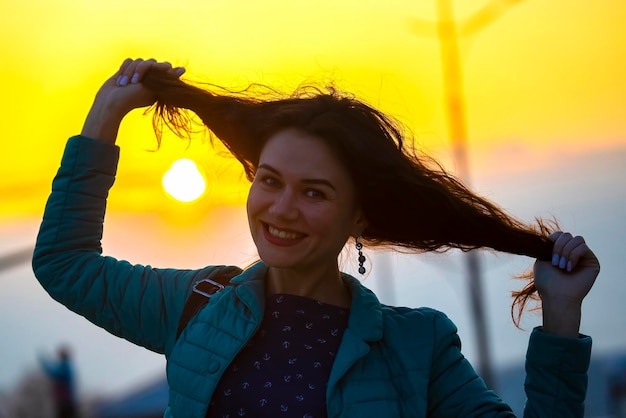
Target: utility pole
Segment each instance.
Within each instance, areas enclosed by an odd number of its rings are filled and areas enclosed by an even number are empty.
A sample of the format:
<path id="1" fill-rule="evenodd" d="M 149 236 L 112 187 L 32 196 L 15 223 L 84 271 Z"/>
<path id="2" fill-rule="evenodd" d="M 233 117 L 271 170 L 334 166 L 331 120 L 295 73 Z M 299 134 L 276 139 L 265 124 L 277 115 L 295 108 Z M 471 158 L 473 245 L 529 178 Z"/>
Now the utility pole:
<path id="1" fill-rule="evenodd" d="M 493 0 L 465 21 L 462 25 L 458 25 L 454 17 L 452 0 L 437 0 L 437 17 L 436 32 L 439 40 L 448 133 L 453 147 L 453 155 L 458 178 L 466 185 L 470 186 L 470 173 L 467 152 L 467 127 L 463 88 L 462 68 L 459 51 L 459 37 L 473 35 L 495 20 L 511 6 L 524 0 Z M 471 310 L 475 328 L 478 356 L 477 370 L 489 388 L 494 390 L 496 384 L 493 371 L 491 350 L 489 342 L 488 328 L 483 299 L 483 281 L 482 268 L 478 252 L 474 250 L 464 254 L 467 271 Z M 433 27 L 427 22 L 414 20 L 415 33 L 422 34 L 424 28 Z"/>
<path id="2" fill-rule="evenodd" d="M 451 0 L 438 0 L 437 6 L 438 20 L 438 32 L 440 43 L 440 51 L 444 83 L 444 91 L 448 130 L 453 147 L 454 159 L 459 178 L 468 186 L 470 177 L 467 153 L 467 130 L 465 106 L 463 94 L 463 82 L 459 51 L 457 30 Z M 464 254 L 468 276 L 470 301 L 476 336 L 478 356 L 477 371 L 490 389 L 496 388 L 492 364 L 491 348 L 489 343 L 488 326 L 484 308 L 483 293 L 483 275 L 478 252 L 474 250 Z"/>

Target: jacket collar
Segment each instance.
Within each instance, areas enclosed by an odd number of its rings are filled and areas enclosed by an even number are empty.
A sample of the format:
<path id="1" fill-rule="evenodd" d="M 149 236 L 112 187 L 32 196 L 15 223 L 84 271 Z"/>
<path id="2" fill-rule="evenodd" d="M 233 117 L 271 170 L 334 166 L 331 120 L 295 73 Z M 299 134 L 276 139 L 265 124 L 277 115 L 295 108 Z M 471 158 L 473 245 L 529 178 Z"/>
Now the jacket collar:
<path id="1" fill-rule="evenodd" d="M 348 328 L 352 330 L 356 336 L 364 341 L 378 341 L 382 339 L 383 333 L 383 317 L 381 304 L 375 294 L 354 277 L 344 273 L 343 276 L 344 283 L 347 285 L 352 297 L 351 307 Z"/>
<path id="2" fill-rule="evenodd" d="M 232 279 L 231 282 L 235 287 L 235 292 L 238 297 L 251 312 L 257 322 L 261 322 L 264 313 L 265 301 L 265 278 L 267 270 L 267 266 L 263 262 L 259 261 L 243 271 L 242 273 Z"/>
<path id="3" fill-rule="evenodd" d="M 348 327 L 356 338 L 366 341 L 378 341 L 382 339 L 383 333 L 383 317 L 381 304 L 373 292 L 361 284 L 359 280 L 343 272 L 343 279 L 349 290 L 352 298 Z M 261 320 L 263 314 L 265 294 L 265 279 L 268 267 L 260 260 L 232 279 L 231 283 L 239 285 L 236 290 L 237 294 L 242 301 L 252 312 L 257 319 Z"/>

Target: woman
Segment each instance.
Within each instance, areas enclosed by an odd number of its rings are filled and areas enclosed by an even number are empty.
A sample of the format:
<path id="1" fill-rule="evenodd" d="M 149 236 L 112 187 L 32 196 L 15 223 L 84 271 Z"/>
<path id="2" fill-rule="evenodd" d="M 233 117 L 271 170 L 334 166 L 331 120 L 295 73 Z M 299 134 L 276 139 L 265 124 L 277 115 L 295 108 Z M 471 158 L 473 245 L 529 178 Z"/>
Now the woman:
<path id="1" fill-rule="evenodd" d="M 533 278 L 515 301 L 521 306 L 538 291 L 542 299 L 543 326 L 532 332 L 528 349 L 525 416 L 582 416 L 591 339 L 578 333 L 582 301 L 599 273 L 599 262 L 581 237 L 524 225 L 465 188 L 445 172 L 405 149 L 399 129 L 381 113 L 350 97 L 313 92 L 269 102 L 240 95 L 220 95 L 204 91 L 178 80 L 184 71 L 167 63 L 129 59 L 99 90 L 80 135 L 69 140 L 45 212 L 33 260 L 35 274 L 52 297 L 114 334 L 166 356 L 170 397 L 166 417 L 284 416 L 295 417 L 511 417 L 511 409 L 486 387 L 462 355 L 455 326 L 441 313 L 427 308 L 413 309 L 384 306 L 355 279 L 339 271 L 337 256 L 347 241 L 355 240 L 363 269 L 362 245 L 392 245 L 417 252 L 482 247 L 537 257 Z M 190 128 L 180 108 L 193 110 L 242 164 L 252 183 L 247 204 L 249 227 L 261 260 L 235 277 L 227 287 L 211 295 L 208 302 L 177 336 L 181 314 L 196 282 L 234 273 L 223 265 L 194 270 L 155 269 L 101 256 L 100 241 L 107 194 L 113 183 L 119 150 L 114 144 L 120 122 L 130 110 L 156 103 L 155 126 L 163 122 L 182 134 Z"/>

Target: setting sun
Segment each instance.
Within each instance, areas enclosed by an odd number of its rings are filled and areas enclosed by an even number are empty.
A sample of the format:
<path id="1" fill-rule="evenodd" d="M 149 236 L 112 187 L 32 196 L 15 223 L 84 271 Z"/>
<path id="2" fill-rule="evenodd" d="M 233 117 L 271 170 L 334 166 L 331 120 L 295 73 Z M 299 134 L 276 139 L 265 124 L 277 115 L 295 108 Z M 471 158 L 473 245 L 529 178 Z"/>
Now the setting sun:
<path id="1" fill-rule="evenodd" d="M 184 202 L 191 202 L 197 199 L 203 195 L 206 189 L 206 181 L 195 162 L 189 159 L 179 159 L 173 163 L 171 167 L 164 175 L 162 180 L 162 184 L 166 192 L 175 199 Z"/>

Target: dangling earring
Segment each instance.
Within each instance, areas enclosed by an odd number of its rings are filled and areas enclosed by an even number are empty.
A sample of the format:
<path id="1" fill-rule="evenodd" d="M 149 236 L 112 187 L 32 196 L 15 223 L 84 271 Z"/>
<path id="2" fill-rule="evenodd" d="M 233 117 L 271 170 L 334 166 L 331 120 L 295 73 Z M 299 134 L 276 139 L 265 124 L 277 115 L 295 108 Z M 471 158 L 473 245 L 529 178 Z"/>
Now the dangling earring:
<path id="1" fill-rule="evenodd" d="M 363 275 L 366 271 L 365 266 L 364 268 L 364 263 L 366 260 L 365 256 L 363 254 L 362 250 L 363 246 L 361 242 L 359 242 L 359 238 L 358 237 L 355 239 L 356 243 L 356 248 L 358 251 L 358 258 L 359 266 L 358 270 L 359 274 Z"/>

